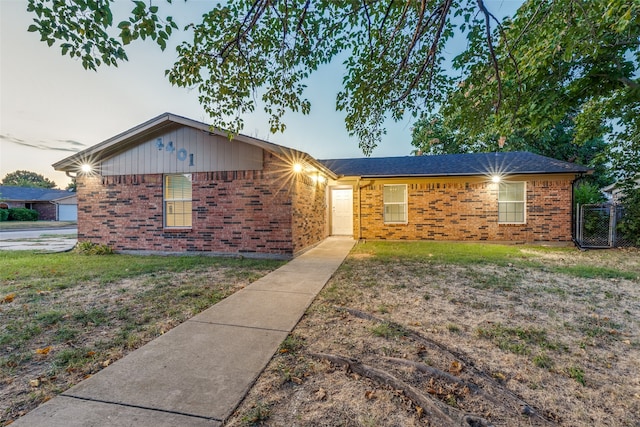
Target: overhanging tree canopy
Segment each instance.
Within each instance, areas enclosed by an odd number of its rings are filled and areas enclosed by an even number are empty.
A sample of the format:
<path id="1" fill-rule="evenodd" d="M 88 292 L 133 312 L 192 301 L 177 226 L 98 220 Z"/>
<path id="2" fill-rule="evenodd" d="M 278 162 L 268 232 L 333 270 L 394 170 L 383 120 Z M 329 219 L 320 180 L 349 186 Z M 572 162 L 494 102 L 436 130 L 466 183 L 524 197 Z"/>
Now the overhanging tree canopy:
<path id="1" fill-rule="evenodd" d="M 255 110 L 257 95 L 264 104 L 272 131 L 283 131 L 285 110 L 308 112 L 311 104 L 304 96 L 305 81 L 319 66 L 344 56 L 345 77 L 336 101 L 336 109 L 346 111 L 346 130 L 358 137 L 363 151 L 368 155 L 383 136 L 386 116 L 398 120 L 407 114 L 418 116 L 444 102 L 452 107 L 443 111 L 463 117 L 479 135 L 486 130 L 486 123 L 506 134 L 526 126 L 541 131 L 559 122 L 569 110 L 578 111 L 576 137 L 586 141 L 613 120 L 627 134 L 637 127 L 640 6 L 639 0 L 526 0 L 514 20 L 501 23 L 486 9 L 485 0 L 425 0 L 419 1 L 367 0 L 235 0 L 216 6 L 198 22 L 189 23 L 194 40 L 180 44 L 176 64 L 166 75 L 174 85 L 198 88 L 200 102 L 211 117 L 212 126 L 235 132 L 242 130 L 242 114 Z M 112 0 L 29 0 L 29 10 L 37 14 L 30 31 L 37 31 L 50 46 L 59 41 L 62 53 L 81 58 L 84 68 L 94 69 L 101 64 L 114 65 L 127 57 L 123 46 L 138 38 L 152 38 L 162 49 L 176 24 L 170 17 L 162 17 L 158 6 L 135 0 L 133 10 L 127 19 L 115 24 L 110 8 Z M 456 34 L 466 34 L 469 48 L 453 62 L 462 75 L 455 79 L 445 68 L 444 46 Z M 121 31 L 117 36 L 110 36 L 109 29 L 115 26 Z"/>
<path id="2" fill-rule="evenodd" d="M 483 43 L 481 34 L 472 33 L 471 43 L 473 47 L 456 58 L 455 66 L 462 71 L 463 78 L 455 89 L 450 92 L 441 112 L 447 118 L 462 123 L 470 136 L 483 136 L 497 132 L 507 136 L 518 130 L 525 129 L 534 135 L 546 132 L 567 117 L 571 117 L 576 127 L 576 142 L 583 142 L 598 136 L 613 124 L 623 127 L 638 126 L 636 109 L 640 100 L 640 82 L 638 72 L 640 61 L 640 1 L 612 1 L 548 0 L 525 2 L 514 18 L 503 23 L 493 57 Z"/>
<path id="3" fill-rule="evenodd" d="M 455 32 L 454 17 L 471 22 L 475 13 L 486 11 L 482 0 L 369 1 L 297 0 L 235 0 L 216 5 L 200 21 L 187 24 L 193 33 L 193 40 L 179 45 L 176 65 L 167 72 L 169 80 L 177 86 L 197 87 L 201 104 L 210 115 L 213 126 L 235 132 L 242 130 L 244 113 L 254 111 L 257 93 L 269 115 L 271 131 L 284 131 L 285 125 L 282 119 L 286 110 L 309 113 L 311 103 L 304 97 L 305 81 L 309 75 L 341 54 L 346 55 L 344 85 L 337 97 L 336 106 L 347 113 L 346 125 L 349 132 L 358 137 L 364 153 L 370 153 L 384 133 L 383 122 L 387 115 L 399 120 L 406 113 L 416 114 L 437 102 L 450 81 L 443 67 L 443 47 Z M 29 30 L 40 33 L 42 40 L 51 45 L 59 41 L 62 53 L 79 58 L 86 69 L 95 69 L 102 64 L 115 65 L 127 58 L 124 46 L 138 38 L 152 38 L 164 49 L 167 39 L 176 25 L 172 18 L 162 16 L 158 7 L 138 0 L 128 19 L 115 23 L 111 8 L 111 0 L 29 0 L 28 9 L 37 15 Z M 116 37 L 109 34 L 115 26 L 121 31 Z"/>

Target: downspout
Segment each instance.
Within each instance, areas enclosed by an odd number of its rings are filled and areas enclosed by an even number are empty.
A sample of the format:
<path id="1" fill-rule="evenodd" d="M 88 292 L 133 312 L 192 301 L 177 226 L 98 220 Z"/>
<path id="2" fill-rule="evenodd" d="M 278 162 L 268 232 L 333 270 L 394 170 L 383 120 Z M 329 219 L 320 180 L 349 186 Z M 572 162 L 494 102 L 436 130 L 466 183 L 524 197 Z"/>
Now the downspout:
<path id="1" fill-rule="evenodd" d="M 55 221 L 59 221 L 59 205 L 55 201 L 51 200 L 48 202 L 55 206 Z"/>
<path id="2" fill-rule="evenodd" d="M 358 236 L 357 240 L 358 242 L 361 240 L 362 236 L 361 225 L 362 227 L 361 214 L 361 198 L 360 183 L 361 179 L 359 176 L 356 181 L 356 187 L 358 190 L 358 195 L 357 193 L 358 201 L 358 208 L 357 212 L 358 216 Z"/>
<path id="3" fill-rule="evenodd" d="M 575 207 L 575 187 L 576 183 L 584 177 L 585 173 L 581 173 L 572 181 L 571 190 L 571 208 L 572 228 L 571 226 L 572 234 L 572 241 L 576 247 L 581 248 L 581 246 L 577 240 L 577 226 L 576 222 L 577 218 L 577 213 Z"/>

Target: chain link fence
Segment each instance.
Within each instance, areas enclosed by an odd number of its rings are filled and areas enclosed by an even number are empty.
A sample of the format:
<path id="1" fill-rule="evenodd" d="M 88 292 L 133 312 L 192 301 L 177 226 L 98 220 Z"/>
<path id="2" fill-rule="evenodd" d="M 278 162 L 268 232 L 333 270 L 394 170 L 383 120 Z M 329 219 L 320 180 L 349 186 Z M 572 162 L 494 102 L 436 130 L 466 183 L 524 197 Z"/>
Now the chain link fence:
<path id="1" fill-rule="evenodd" d="M 624 220 L 624 207 L 616 204 L 586 204 L 588 205 L 578 205 L 576 221 L 576 240 L 580 247 L 587 248 L 602 248 L 625 247 L 633 246 L 632 240 L 623 235 L 625 234 L 619 232 L 619 224 Z"/>

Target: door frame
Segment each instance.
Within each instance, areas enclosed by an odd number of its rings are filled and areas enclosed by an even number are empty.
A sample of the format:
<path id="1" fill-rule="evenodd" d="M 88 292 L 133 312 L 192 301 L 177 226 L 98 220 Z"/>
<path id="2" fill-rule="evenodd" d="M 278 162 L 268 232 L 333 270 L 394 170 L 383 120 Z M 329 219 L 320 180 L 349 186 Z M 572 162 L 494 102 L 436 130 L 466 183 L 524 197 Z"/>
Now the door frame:
<path id="1" fill-rule="evenodd" d="M 354 191 L 353 186 L 349 185 L 338 185 L 330 187 L 328 209 L 329 207 L 329 215 L 330 223 L 329 225 L 330 235 L 344 235 L 353 236 L 354 234 L 353 228 L 354 224 L 354 218 L 353 220 L 354 210 L 353 204 L 354 196 Z M 349 190 L 351 193 L 351 210 L 350 208 L 351 216 L 351 232 L 347 234 L 335 234 L 334 231 L 333 203 L 333 195 L 335 190 Z"/>

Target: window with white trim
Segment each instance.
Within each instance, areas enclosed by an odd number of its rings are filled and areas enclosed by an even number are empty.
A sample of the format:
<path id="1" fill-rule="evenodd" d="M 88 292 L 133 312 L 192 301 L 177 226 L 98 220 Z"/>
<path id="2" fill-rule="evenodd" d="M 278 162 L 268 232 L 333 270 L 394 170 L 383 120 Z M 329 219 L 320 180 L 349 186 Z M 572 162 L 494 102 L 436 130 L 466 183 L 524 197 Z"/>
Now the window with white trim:
<path id="1" fill-rule="evenodd" d="M 526 199 L 526 191 L 525 182 L 502 182 L 499 184 L 498 207 L 498 223 L 512 223 L 521 224 L 525 223 Z"/>
<path id="2" fill-rule="evenodd" d="M 164 215 L 165 227 L 170 228 L 174 227 L 179 228 L 187 228 L 192 226 L 192 189 L 191 174 L 177 174 L 173 175 L 165 175 L 164 180 Z"/>
<path id="3" fill-rule="evenodd" d="M 383 193 L 384 213 L 384 223 L 398 223 L 407 224 L 407 184 L 400 184 L 398 185 L 384 185 Z"/>

